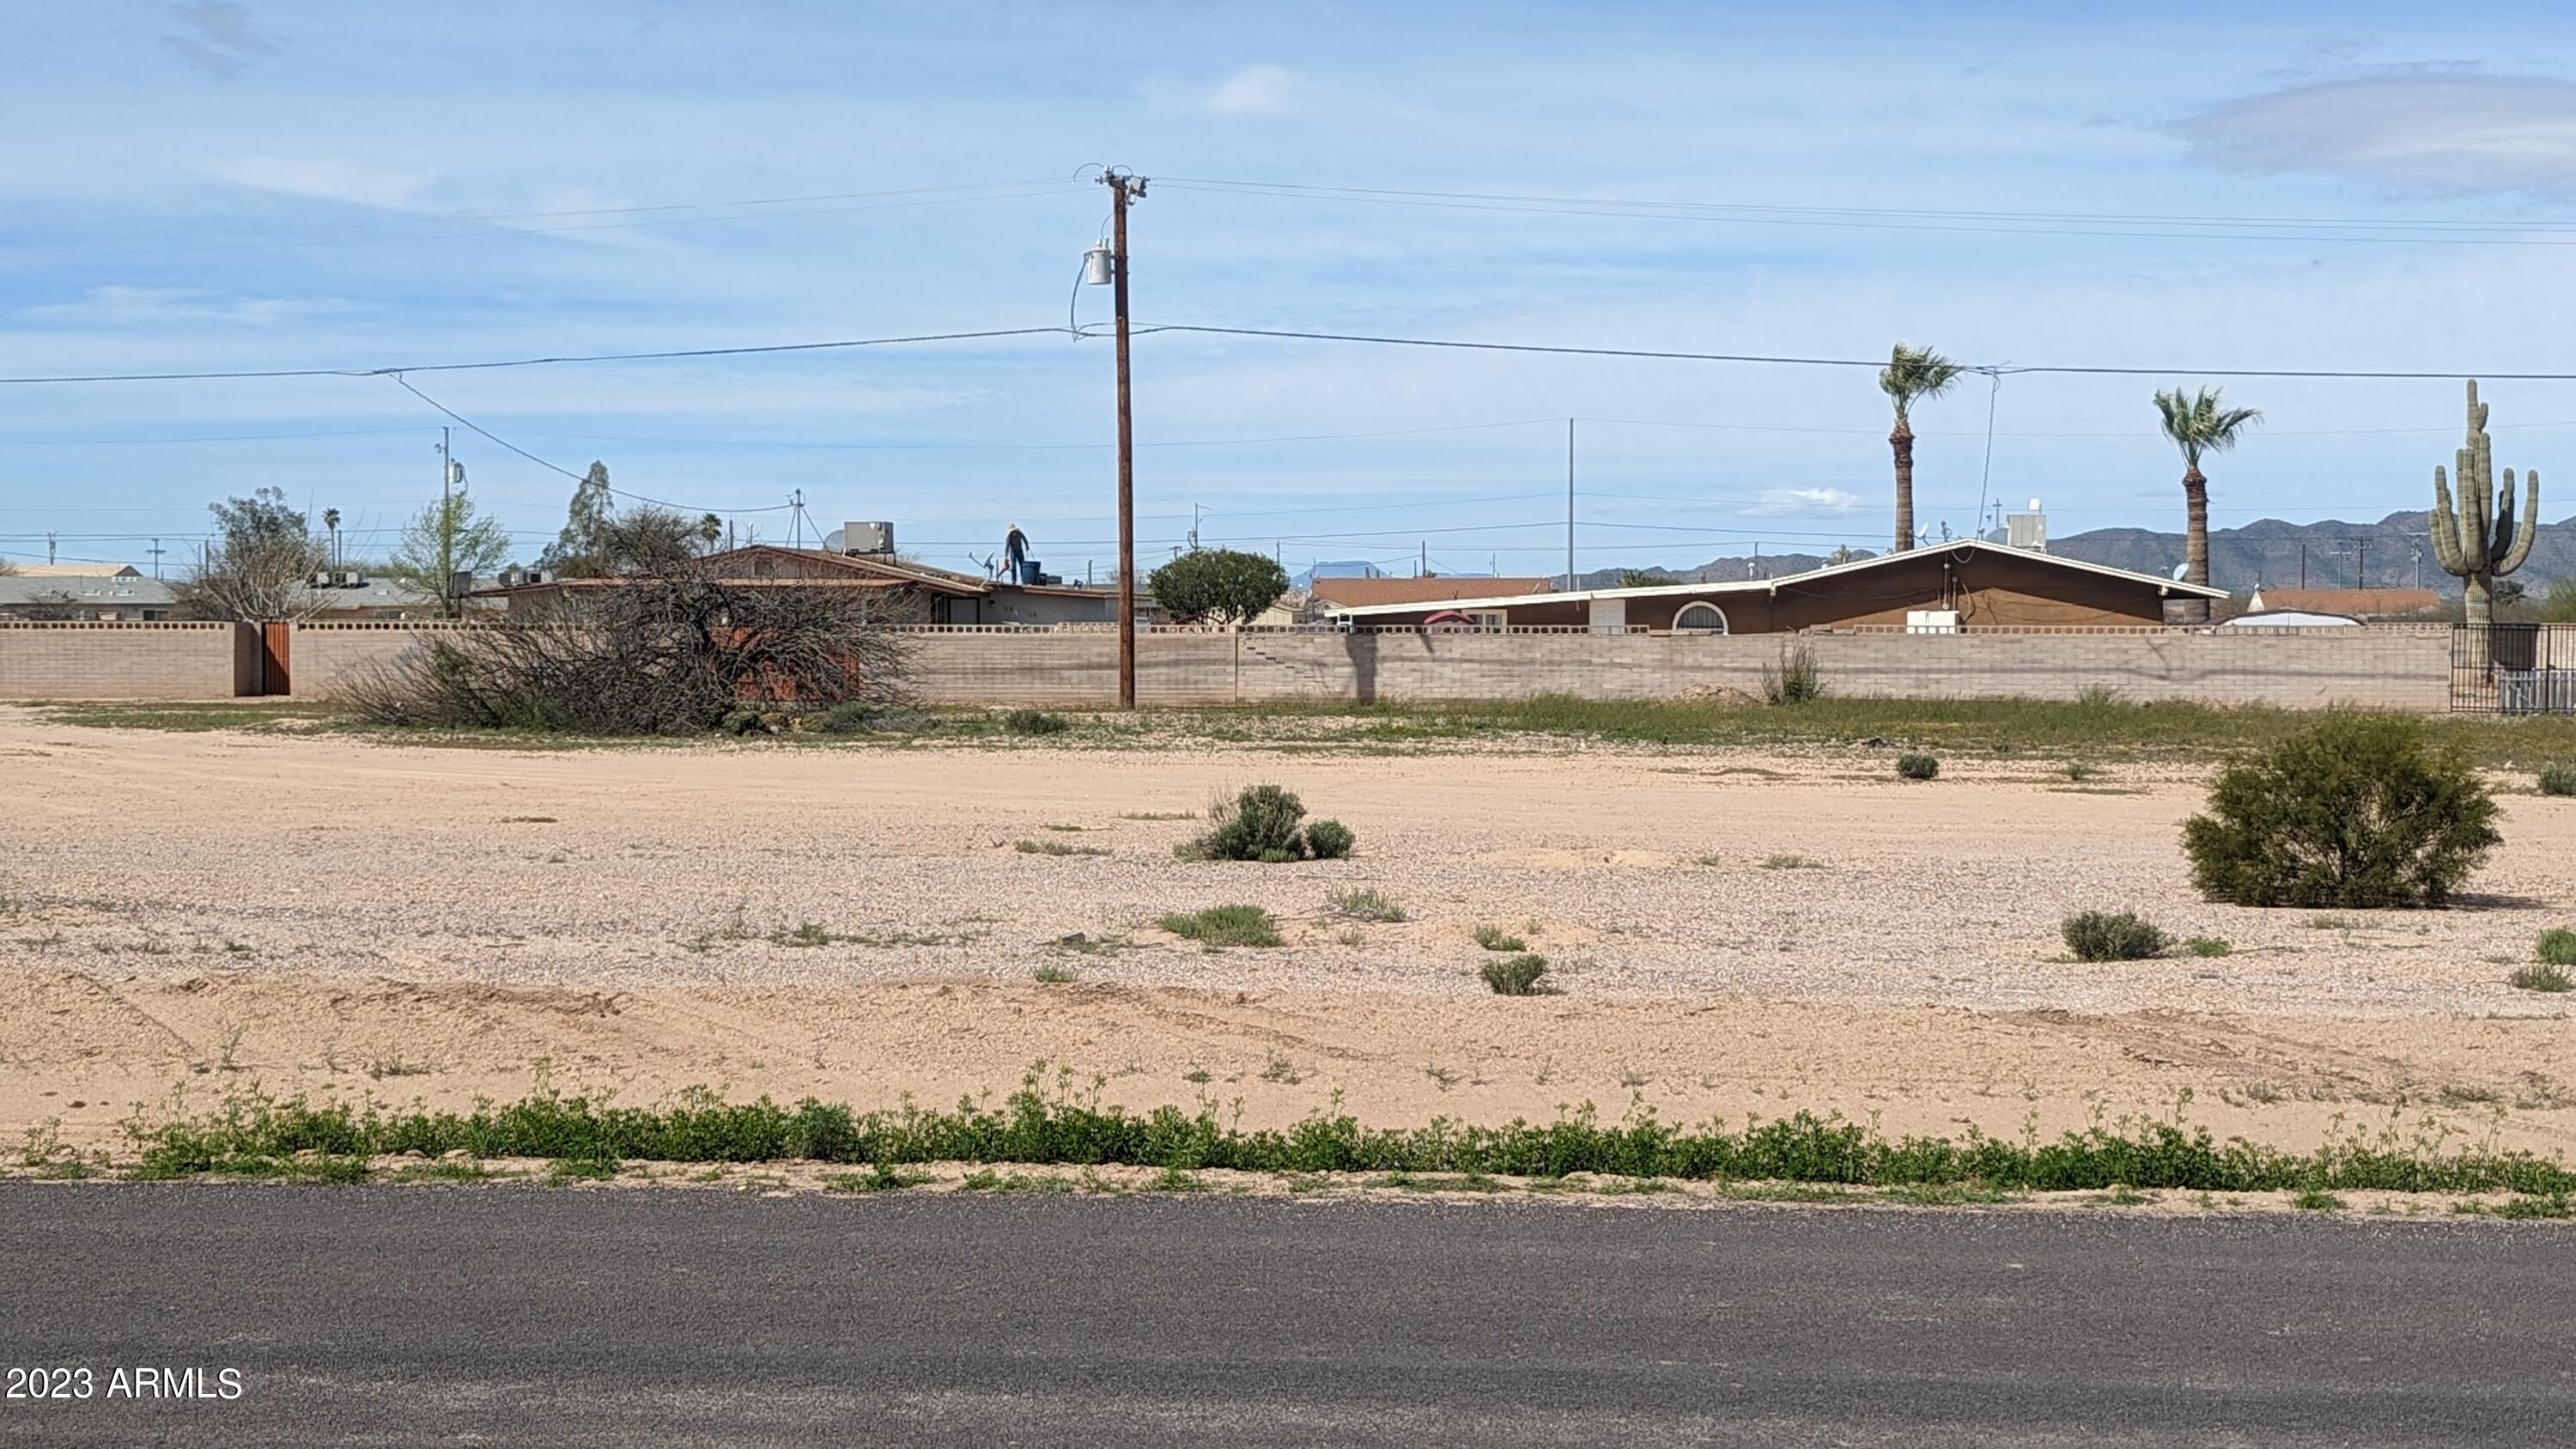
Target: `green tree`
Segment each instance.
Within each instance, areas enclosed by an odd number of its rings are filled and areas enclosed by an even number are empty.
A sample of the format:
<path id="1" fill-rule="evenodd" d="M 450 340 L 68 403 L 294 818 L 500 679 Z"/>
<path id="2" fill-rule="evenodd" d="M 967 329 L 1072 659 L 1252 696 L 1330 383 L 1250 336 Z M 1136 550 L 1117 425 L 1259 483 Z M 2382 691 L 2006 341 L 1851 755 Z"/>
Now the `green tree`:
<path id="1" fill-rule="evenodd" d="M 455 574 L 485 575 L 496 571 L 508 562 L 511 545 L 507 534 L 497 519 L 479 516 L 465 488 L 458 486 L 440 500 L 427 504 L 406 527 L 386 566 L 387 576 L 417 591 L 438 597 L 442 617 L 457 618 L 464 603 L 453 587 Z"/>
<path id="2" fill-rule="evenodd" d="M 326 553 L 310 533 L 305 514 L 288 506 L 282 489 L 264 486 L 247 497 L 235 497 L 208 507 L 216 525 L 197 566 L 175 589 L 182 604 L 203 618 L 255 621 L 286 620 L 311 604 L 305 585 L 308 576 L 325 565 Z"/>
<path id="3" fill-rule="evenodd" d="M 1914 435 L 1910 427 L 1910 409 L 1917 402 L 1935 400 L 1949 391 L 1965 368 L 1929 348 L 1915 348 L 1899 340 L 1892 349 L 1890 364 L 1879 373 L 1878 382 L 1894 407 L 1894 425 L 1889 438 L 1893 456 L 1895 479 L 1895 550 L 1902 551 L 1913 549 L 1915 528 L 1913 498 Z"/>
<path id="4" fill-rule="evenodd" d="M 1640 588 L 1653 587 L 1672 582 L 1668 578 L 1647 570 L 1626 569 L 1621 572 L 1619 588 Z"/>
<path id="5" fill-rule="evenodd" d="M 2559 623 L 2576 623 L 2576 576 L 2557 579 L 2551 582 L 2534 614 L 2536 622 Z"/>
<path id="6" fill-rule="evenodd" d="M 609 571 L 602 567 L 602 533 L 614 515 L 614 499 L 605 462 L 594 461 L 578 485 L 568 507 L 567 520 L 556 541 L 541 553 L 538 563 L 540 568 L 572 576 L 597 576 Z"/>
<path id="7" fill-rule="evenodd" d="M 2205 453 L 2232 450 L 2244 429 L 2261 421 L 2258 409 L 2225 407 L 2221 388 L 2201 388 L 2188 397 L 2178 388 L 2155 393 L 2164 433 L 2178 448 L 2186 465 L 2182 481 L 2186 499 L 2187 540 L 2184 581 L 2204 585 L 2209 584 L 2207 480 L 2199 467 Z M 2207 618 L 2207 601 L 2195 600 L 2187 607 L 2200 618 Z"/>
<path id="8" fill-rule="evenodd" d="M 1271 557 L 1226 548 L 1191 551 L 1153 571 L 1147 583 L 1154 598 L 1175 622 L 1241 623 L 1261 613 L 1287 591 L 1288 581 L 1283 569 Z"/>

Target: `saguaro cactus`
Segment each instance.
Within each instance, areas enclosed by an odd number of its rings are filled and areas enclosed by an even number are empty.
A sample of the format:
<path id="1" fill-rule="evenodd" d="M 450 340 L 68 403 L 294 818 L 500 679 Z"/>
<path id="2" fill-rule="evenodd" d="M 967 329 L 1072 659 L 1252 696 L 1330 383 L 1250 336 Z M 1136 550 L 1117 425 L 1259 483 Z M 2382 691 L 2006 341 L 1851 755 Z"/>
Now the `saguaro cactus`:
<path id="1" fill-rule="evenodd" d="M 2519 569 L 2531 551 L 2536 525 L 2540 481 L 2536 468 L 2526 474 L 2524 500 L 2518 516 L 2514 502 L 2514 471 L 2505 469 L 2500 490 L 2494 487 L 2490 442 L 2486 429 L 2488 407 L 2478 400 L 2476 381 L 2467 381 L 2467 444 L 2455 453 L 2459 490 L 2456 506 L 2443 467 L 2435 467 L 2436 505 L 2428 521 L 2438 563 L 2445 571 L 2464 580 L 2465 621 L 2473 630 L 2471 645 L 2481 662 L 2485 659 L 2486 627 L 2492 623 L 2493 579 Z"/>

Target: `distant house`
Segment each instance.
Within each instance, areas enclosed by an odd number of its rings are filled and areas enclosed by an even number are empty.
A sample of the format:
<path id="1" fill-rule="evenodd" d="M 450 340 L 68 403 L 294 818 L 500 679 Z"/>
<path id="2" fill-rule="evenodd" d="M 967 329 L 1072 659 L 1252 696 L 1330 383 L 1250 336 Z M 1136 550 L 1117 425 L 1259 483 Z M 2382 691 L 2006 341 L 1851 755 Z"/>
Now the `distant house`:
<path id="1" fill-rule="evenodd" d="M 742 585 L 863 590 L 891 595 L 909 593 L 927 602 L 927 622 L 946 624 L 1022 625 L 1115 624 L 1119 600 L 1113 588 L 1058 584 L 1016 584 L 917 563 L 890 553 L 845 553 L 757 544 L 708 555 L 701 565 L 726 582 Z M 622 586 L 625 578 L 551 578 L 542 574 L 476 591 L 475 598 L 500 600 L 514 617 L 542 613 L 588 591 Z M 1156 617 L 1148 595 L 1140 589 L 1137 603 L 1140 622 Z"/>
<path id="2" fill-rule="evenodd" d="M 2315 613 L 2348 615 L 2365 620 L 2440 620 L 2448 615 L 2448 606 L 2435 590 L 2418 588 L 2317 588 L 2267 587 L 2256 590 L 2249 602 L 2249 612 L 2291 610 Z"/>
<path id="3" fill-rule="evenodd" d="M 1315 578 L 1309 592 L 1324 610 L 1425 603 L 1447 603 L 1463 599 L 1545 593 L 1553 590 L 1553 579 L 1540 577 L 1431 576 L 1410 578 L 1376 577 Z"/>
<path id="4" fill-rule="evenodd" d="M 2227 598 L 2225 590 L 1980 540 L 1955 541 L 1772 578 L 1554 592 L 1530 591 L 1332 608 L 1335 618 L 1357 625 L 1413 625 L 1454 621 L 1465 627 L 1506 628 L 1542 626 L 1748 633 L 1867 627 L 1950 633 L 1963 628 L 2140 626 L 2163 623 L 2169 601 Z"/>
<path id="5" fill-rule="evenodd" d="M 0 619 L 35 620 L 157 621 L 182 617 L 170 587 L 129 567 L 113 573 L 77 574 L 40 566 L 34 571 L 0 577 Z"/>

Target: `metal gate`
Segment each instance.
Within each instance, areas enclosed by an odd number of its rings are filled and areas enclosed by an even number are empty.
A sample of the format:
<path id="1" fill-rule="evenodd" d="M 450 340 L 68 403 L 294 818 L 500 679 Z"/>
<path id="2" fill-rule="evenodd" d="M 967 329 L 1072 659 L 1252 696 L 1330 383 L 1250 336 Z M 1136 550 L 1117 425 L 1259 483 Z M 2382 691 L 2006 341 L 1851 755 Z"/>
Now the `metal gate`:
<path id="1" fill-rule="evenodd" d="M 2454 711 L 2515 714 L 2576 713 L 2576 624 L 2492 624 L 2483 626 L 2454 625 L 2451 655 L 2451 698 Z"/>

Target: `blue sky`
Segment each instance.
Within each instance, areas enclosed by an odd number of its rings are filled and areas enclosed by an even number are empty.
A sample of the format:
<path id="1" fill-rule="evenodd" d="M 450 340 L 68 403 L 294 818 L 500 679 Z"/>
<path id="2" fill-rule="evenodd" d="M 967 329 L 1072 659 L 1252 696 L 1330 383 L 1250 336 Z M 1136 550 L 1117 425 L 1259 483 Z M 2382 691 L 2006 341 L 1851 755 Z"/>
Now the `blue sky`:
<path id="1" fill-rule="evenodd" d="M 2576 31 L 2550 6 L 2483 6 L 2473 26 L 2419 5 L 2159 6 L 2103 22 L 2072 6 L 1334 5 L 968 0 L 936 5 L 544 3 L 372 6 L 0 3 L 10 73 L 0 112 L 0 375 L 387 365 L 1059 325 L 1107 201 L 1077 168 L 1108 161 L 1157 179 L 1134 217 L 1137 320 L 1645 349 L 1872 357 L 1902 336 L 1977 363 L 2199 367 L 2576 370 Z M 1139 528 L 1149 562 L 1189 532 L 1284 554 L 1540 573 L 1562 568 L 1566 416 L 1578 416 L 1583 567 L 1885 542 L 1888 414 L 1866 371 L 1446 352 L 1164 333 L 1136 341 Z M 523 449 L 576 472 L 599 457 L 621 487 L 786 534 L 790 489 L 823 524 L 884 516 L 923 558 L 961 566 L 1019 521 L 1053 570 L 1108 566 L 1113 502 L 1109 344 L 1054 336 L 873 350 L 414 375 L 420 389 Z M 347 517 L 352 548 L 379 548 L 437 486 L 438 414 L 384 378 L 0 387 L 0 553 L 139 561 L 156 535 L 176 565 L 214 498 L 269 484 Z M 1981 498 L 2044 499 L 2055 531 L 2180 524 L 2178 463 L 2153 430 L 2152 378 L 2020 376 L 1922 408 L 1918 511 L 1970 529 Z M 2212 468 L 2215 519 L 2369 517 L 2422 505 L 2461 425 L 2456 382 L 2230 381 L 2268 424 Z M 2489 381 L 2499 461 L 2576 478 L 2576 383 Z M 474 436 L 459 437 L 474 496 L 537 549 L 560 523 L 571 481 Z M 1262 193 L 1232 183 L 1584 200 L 1581 205 Z M 1079 315 L 1105 320 L 1106 289 L 1085 290 Z M 2314 218 L 2265 227 L 2180 218 Z"/>

